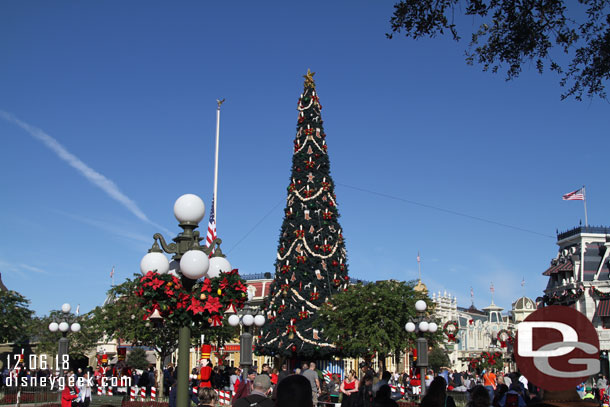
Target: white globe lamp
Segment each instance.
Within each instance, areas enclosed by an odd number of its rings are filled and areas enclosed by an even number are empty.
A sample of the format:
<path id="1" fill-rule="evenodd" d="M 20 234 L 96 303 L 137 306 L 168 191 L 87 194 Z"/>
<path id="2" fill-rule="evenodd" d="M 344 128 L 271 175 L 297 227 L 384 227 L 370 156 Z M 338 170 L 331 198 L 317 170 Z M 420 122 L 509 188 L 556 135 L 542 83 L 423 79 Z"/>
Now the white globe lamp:
<path id="1" fill-rule="evenodd" d="M 258 327 L 260 327 L 264 325 L 265 321 L 265 317 L 262 315 L 256 315 L 254 318 L 254 324 Z"/>
<path id="2" fill-rule="evenodd" d="M 421 332 L 425 332 L 428 331 L 429 327 L 429 323 L 426 321 L 421 321 L 419 324 L 419 329 Z"/>
<path id="3" fill-rule="evenodd" d="M 221 272 L 223 273 L 227 273 L 231 271 L 231 266 L 228 260 L 224 257 L 217 256 L 219 257 L 212 257 L 209 261 L 209 268 L 207 274 L 208 278 L 215 278 L 219 276 Z"/>
<path id="4" fill-rule="evenodd" d="M 174 214 L 177 220 L 181 223 L 193 223 L 198 224 L 203 218 L 205 214 L 205 206 L 203 200 L 195 194 L 185 194 L 177 199 L 174 205 Z"/>
<path id="5" fill-rule="evenodd" d="M 52 332 L 57 332 L 59 329 L 59 324 L 56 322 L 51 322 L 49 325 L 49 330 Z"/>
<path id="6" fill-rule="evenodd" d="M 422 312 L 426 310 L 427 306 L 424 300 L 419 300 L 415 303 L 415 307 L 418 312 Z"/>
<path id="7" fill-rule="evenodd" d="M 437 331 L 438 329 L 438 325 L 434 322 L 430 322 L 428 326 L 428 328 L 429 332 L 433 333 Z"/>
<path id="8" fill-rule="evenodd" d="M 235 314 L 233 314 L 229 316 L 228 321 L 229 325 L 234 327 L 238 325 L 239 323 L 239 316 Z"/>
<path id="9" fill-rule="evenodd" d="M 165 274 L 169 271 L 170 267 L 169 262 L 167 258 L 163 253 L 155 252 L 151 252 L 144 255 L 142 259 L 140 265 L 140 270 L 144 275 L 150 271 L 155 271 L 159 274 Z"/>
<path id="10" fill-rule="evenodd" d="M 69 328 L 69 324 L 66 322 L 61 322 L 59 325 L 59 330 L 62 332 L 68 332 Z"/>
<path id="11" fill-rule="evenodd" d="M 252 315 L 248 314 L 247 314 L 242 317 L 242 321 L 243 325 L 247 326 L 251 326 L 254 322 L 254 318 Z"/>
<path id="12" fill-rule="evenodd" d="M 69 303 L 64 303 L 61 308 L 62 312 L 65 313 L 69 313 L 71 309 L 71 307 Z"/>
<path id="13" fill-rule="evenodd" d="M 78 323 L 73 323 L 70 328 L 72 332 L 79 332 L 81 329 L 81 325 Z"/>
<path id="14" fill-rule="evenodd" d="M 412 322 L 407 322 L 405 326 L 405 330 L 408 332 L 414 332 L 416 328 L 415 324 Z"/>
<path id="15" fill-rule="evenodd" d="M 189 250 L 184 254 L 180 260 L 180 270 L 184 276 L 191 279 L 196 280 L 204 276 L 208 270 L 209 266 L 209 262 L 208 255 L 200 250 Z"/>

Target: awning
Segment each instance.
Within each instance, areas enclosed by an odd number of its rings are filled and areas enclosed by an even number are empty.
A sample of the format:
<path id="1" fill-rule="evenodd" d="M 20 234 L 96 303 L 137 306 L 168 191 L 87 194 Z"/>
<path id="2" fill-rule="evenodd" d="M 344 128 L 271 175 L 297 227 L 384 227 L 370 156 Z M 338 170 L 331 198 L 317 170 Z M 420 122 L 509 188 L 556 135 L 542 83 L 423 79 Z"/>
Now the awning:
<path id="1" fill-rule="evenodd" d="M 606 317 L 610 316 L 610 299 L 603 299 L 605 300 L 600 300 L 600 301 L 597 308 L 597 316 L 602 317 Z"/>
<path id="2" fill-rule="evenodd" d="M 574 265 L 571 261 L 567 261 L 563 263 L 559 263 L 548 268 L 543 274 L 543 275 L 548 276 L 563 271 L 573 271 L 574 269 Z"/>

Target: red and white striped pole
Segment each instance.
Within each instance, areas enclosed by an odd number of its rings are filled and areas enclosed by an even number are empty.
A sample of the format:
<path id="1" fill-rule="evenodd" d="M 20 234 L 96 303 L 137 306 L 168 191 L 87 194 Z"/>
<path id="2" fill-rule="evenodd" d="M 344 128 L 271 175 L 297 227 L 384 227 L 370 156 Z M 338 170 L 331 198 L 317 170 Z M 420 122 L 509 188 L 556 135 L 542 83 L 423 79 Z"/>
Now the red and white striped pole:
<path id="1" fill-rule="evenodd" d="M 107 395 L 112 396 L 113 394 L 112 386 L 108 386 L 107 389 Z"/>
<path id="2" fill-rule="evenodd" d="M 154 387 L 151 387 L 151 396 L 150 394 L 151 400 L 156 400 L 156 387 L 152 386 Z"/>
<path id="3" fill-rule="evenodd" d="M 135 387 L 131 387 L 130 394 L 130 401 L 135 401 L 137 392 L 137 388 Z"/>
<path id="4" fill-rule="evenodd" d="M 145 401 L 146 397 L 146 389 L 144 388 L 143 387 L 140 391 L 140 396 L 142 401 Z"/>

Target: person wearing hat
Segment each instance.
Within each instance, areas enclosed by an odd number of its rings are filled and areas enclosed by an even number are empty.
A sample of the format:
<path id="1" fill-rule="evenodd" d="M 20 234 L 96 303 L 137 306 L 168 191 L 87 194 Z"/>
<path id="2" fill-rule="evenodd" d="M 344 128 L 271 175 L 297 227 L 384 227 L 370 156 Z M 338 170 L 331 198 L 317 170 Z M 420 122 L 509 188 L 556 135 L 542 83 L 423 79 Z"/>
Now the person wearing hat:
<path id="1" fill-rule="evenodd" d="M 212 369 L 212 365 L 210 360 L 211 352 L 211 345 L 205 344 L 201 346 L 201 355 L 200 364 L 201 366 L 198 377 L 199 381 L 199 388 L 208 387 L 212 387 L 211 383 Z"/>
<path id="2" fill-rule="evenodd" d="M 250 367 L 247 372 L 247 378 L 243 381 L 243 377 L 236 392 L 233 398 L 234 402 L 241 398 L 247 397 L 252 392 L 252 388 L 255 377 L 256 379 L 257 371 Z"/>
<path id="3" fill-rule="evenodd" d="M 233 403 L 233 407 L 248 407 L 252 406 L 261 407 L 274 407 L 274 403 L 268 396 L 271 390 L 271 381 L 268 375 L 264 374 L 255 376 L 252 386 L 252 390 L 250 394 L 244 397 L 238 399 Z"/>

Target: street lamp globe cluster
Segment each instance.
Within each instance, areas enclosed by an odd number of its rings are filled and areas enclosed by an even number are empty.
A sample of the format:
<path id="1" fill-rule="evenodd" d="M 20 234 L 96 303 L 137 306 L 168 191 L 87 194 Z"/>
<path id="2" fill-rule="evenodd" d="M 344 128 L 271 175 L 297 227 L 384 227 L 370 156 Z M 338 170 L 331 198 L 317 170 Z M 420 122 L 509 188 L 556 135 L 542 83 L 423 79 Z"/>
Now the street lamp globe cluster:
<path id="1" fill-rule="evenodd" d="M 422 332 L 428 332 L 433 333 L 438 330 L 438 325 L 433 321 L 429 322 L 425 320 L 421 320 L 418 325 L 411 321 L 407 322 L 405 326 L 405 330 L 410 333 L 417 331 Z M 416 310 L 419 314 L 425 312 L 427 306 L 424 300 L 418 300 L 415 305 Z"/>
<path id="2" fill-rule="evenodd" d="M 63 336 L 67 335 L 68 331 L 79 332 L 82 326 L 77 322 L 70 324 L 66 321 L 59 322 L 54 321 L 49 324 L 48 328 L 50 332 L 55 332 L 59 331 L 62 332 Z M 63 303 L 61 310 L 65 316 L 71 312 L 71 305 L 68 303 Z"/>
<path id="3" fill-rule="evenodd" d="M 416 341 L 417 357 L 417 365 L 420 369 L 421 390 L 421 394 L 424 395 L 426 391 L 426 385 L 425 381 L 426 373 L 426 369 L 428 365 L 428 345 L 427 340 L 424 335 L 427 333 L 435 333 L 438 329 L 437 323 L 433 320 L 426 317 L 425 312 L 427 308 L 426 302 L 422 300 L 418 300 L 415 304 L 415 309 L 417 312 L 417 317 L 411 320 L 405 324 L 405 330 L 410 333 L 415 332 L 418 336 Z"/>
<path id="4" fill-rule="evenodd" d="M 253 362 L 252 352 L 253 336 L 250 330 L 253 325 L 257 327 L 262 327 L 266 321 L 264 316 L 259 314 L 257 315 L 253 315 L 249 313 L 246 313 L 241 315 L 231 314 L 228 319 L 229 325 L 235 327 L 241 324 L 244 328 L 240 336 L 240 363 L 243 369 L 243 380 L 246 380 L 248 368 L 252 366 Z"/>
<path id="5" fill-rule="evenodd" d="M 140 268 L 142 272 L 155 271 L 159 274 L 165 274 L 169 272 L 178 277 L 178 271 L 185 277 L 191 280 L 196 280 L 203 277 L 214 278 L 219 276 L 221 272 L 231 272 L 231 265 L 225 257 L 219 256 L 209 258 L 209 254 L 198 244 L 203 239 L 199 236 L 199 232 L 194 230 L 205 215 L 205 204 L 201 198 L 193 194 L 185 194 L 176 200 L 174 207 L 174 214 L 184 232 L 174 239 L 174 244 L 166 245 L 160 233 L 154 235 L 155 240 L 161 240 L 164 249 L 170 247 L 169 253 L 177 253 L 174 257 L 175 261 L 170 262 L 155 242 L 154 247 L 141 259 Z M 170 250 L 173 249 L 189 249 L 182 253 Z"/>

